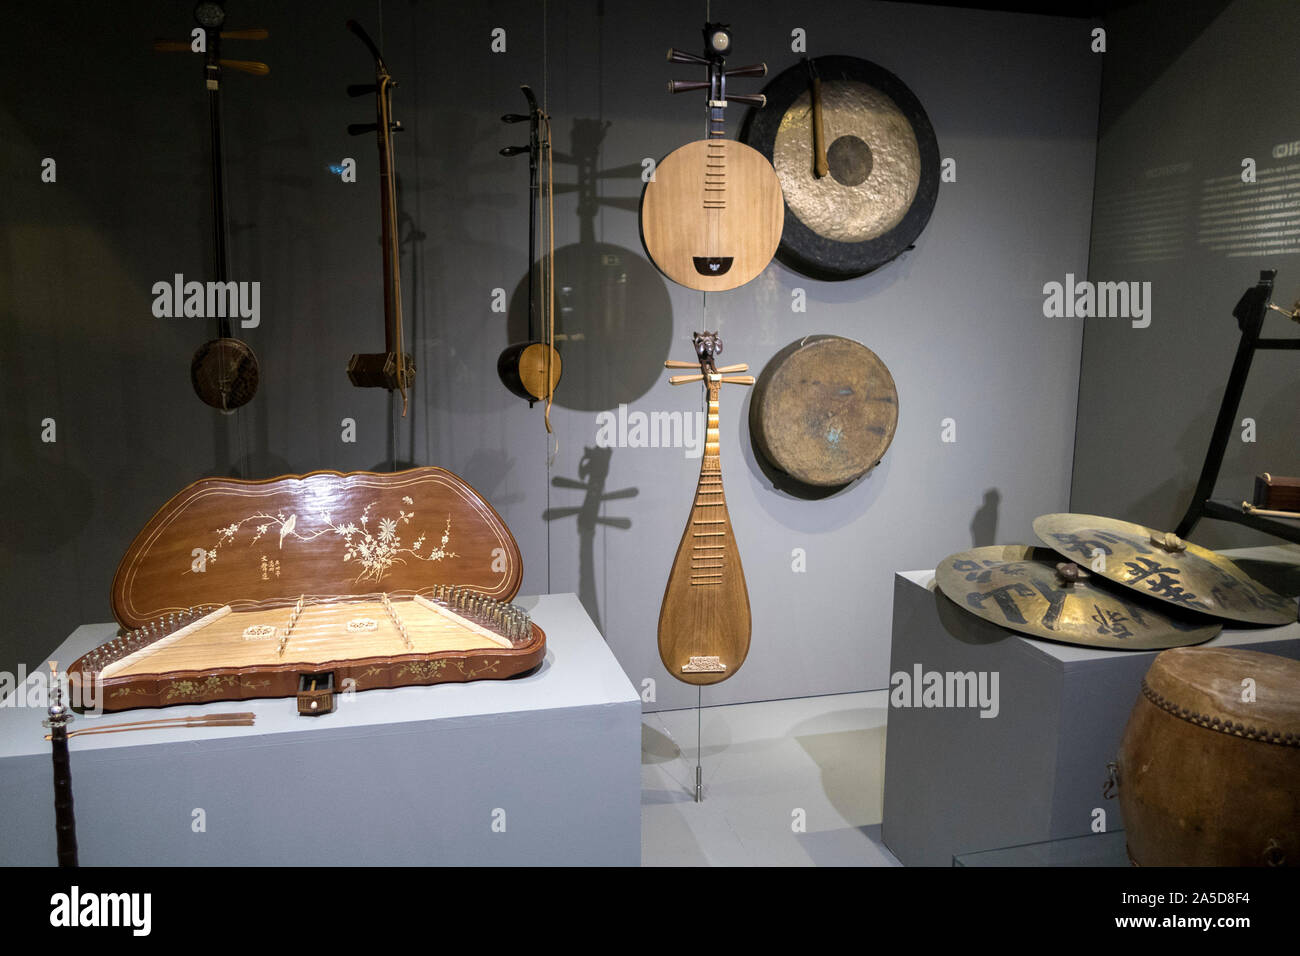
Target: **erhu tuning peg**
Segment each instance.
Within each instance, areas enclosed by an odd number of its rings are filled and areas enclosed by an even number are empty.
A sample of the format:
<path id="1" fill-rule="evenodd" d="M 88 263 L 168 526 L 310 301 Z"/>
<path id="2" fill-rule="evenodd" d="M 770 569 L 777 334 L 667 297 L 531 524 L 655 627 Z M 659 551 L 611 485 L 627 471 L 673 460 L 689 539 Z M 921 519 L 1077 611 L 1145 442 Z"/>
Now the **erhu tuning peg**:
<path id="1" fill-rule="evenodd" d="M 347 86 L 346 90 L 348 97 L 357 97 L 372 94 L 377 91 L 377 85 L 373 84 L 351 84 Z"/>
<path id="2" fill-rule="evenodd" d="M 707 65 L 709 61 L 703 57 L 673 48 L 669 48 L 667 55 L 667 61 L 677 63 L 688 63 L 700 65 Z"/>
<path id="3" fill-rule="evenodd" d="M 510 124 L 529 121 L 530 117 L 528 115 L 511 113 L 502 116 L 500 121 Z"/>
<path id="4" fill-rule="evenodd" d="M 513 156 L 528 153 L 531 149 L 527 146 L 508 146 L 500 149 L 498 154 L 505 156 Z"/>

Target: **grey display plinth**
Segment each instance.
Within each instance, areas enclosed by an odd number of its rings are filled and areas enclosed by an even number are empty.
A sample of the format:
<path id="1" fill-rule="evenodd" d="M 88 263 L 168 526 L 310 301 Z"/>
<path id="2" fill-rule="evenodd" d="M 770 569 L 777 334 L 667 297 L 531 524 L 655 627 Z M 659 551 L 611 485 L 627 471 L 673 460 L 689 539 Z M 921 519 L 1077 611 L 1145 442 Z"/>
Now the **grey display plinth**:
<path id="1" fill-rule="evenodd" d="M 292 697 L 128 712 L 76 720 L 73 730 L 159 715 L 254 711 L 255 727 L 151 731 L 77 737 L 69 743 L 82 865 L 362 865 L 640 865 L 640 699 L 574 594 L 518 599 L 547 633 L 548 651 L 539 670 L 517 679 L 368 691 L 341 700 L 336 713 L 319 718 L 297 717 Z M 0 864 L 54 864 L 55 852 L 50 754 L 39 708 L 0 707 Z M 113 624 L 81 626 L 52 656 L 63 666 L 112 635 Z"/>
<path id="2" fill-rule="evenodd" d="M 935 589 L 933 570 L 896 574 L 890 674 L 912 673 L 918 663 L 924 671 L 998 674 L 997 717 L 981 718 L 977 707 L 898 707 L 891 704 L 888 720 L 882 840 L 904 865 L 950 866 L 957 854 L 1089 834 L 1098 810 L 1104 811 L 1107 831 L 1122 828 L 1118 802 L 1102 796 L 1107 765 L 1115 756 L 1128 718 L 1155 653 L 1107 651 L 1032 640 L 983 621 L 961 610 Z M 1205 647 L 1235 646 L 1300 658 L 1300 623 L 1262 629 L 1226 629 Z"/>

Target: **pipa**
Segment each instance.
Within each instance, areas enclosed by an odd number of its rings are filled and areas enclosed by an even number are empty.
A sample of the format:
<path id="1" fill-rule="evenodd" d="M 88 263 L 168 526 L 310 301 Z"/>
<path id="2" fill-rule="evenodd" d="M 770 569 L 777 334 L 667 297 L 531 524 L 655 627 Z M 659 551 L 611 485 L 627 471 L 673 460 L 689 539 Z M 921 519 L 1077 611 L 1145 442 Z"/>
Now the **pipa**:
<path id="1" fill-rule="evenodd" d="M 536 668 L 545 654 L 545 635 L 512 600 L 523 574 L 517 542 L 491 506 L 460 478 L 440 468 L 427 467 L 389 474 L 321 472 L 262 481 L 204 479 L 188 487 L 163 506 L 136 538 L 119 566 L 112 589 L 112 610 L 125 632 L 73 663 L 68 674 L 83 684 L 98 680 L 104 710 L 298 695 L 301 713 L 327 713 L 335 692 L 513 676 Z"/>
<path id="2" fill-rule="evenodd" d="M 735 674 L 747 656 L 751 631 L 751 613 L 743 571 L 726 504 L 720 468 L 719 421 L 719 394 L 722 383 L 753 385 L 754 377 L 730 374 L 749 370 L 745 364 L 717 368 L 714 357 L 723 347 L 716 333 L 694 333 L 700 374 L 676 375 L 669 379 L 673 385 L 704 381 L 708 398 L 706 437 L 699 479 L 692 508 L 669 575 L 658 624 L 658 648 L 665 667 L 676 678 L 692 685 L 716 684 Z M 664 366 L 671 368 L 694 368 L 695 363 L 668 360 Z"/>

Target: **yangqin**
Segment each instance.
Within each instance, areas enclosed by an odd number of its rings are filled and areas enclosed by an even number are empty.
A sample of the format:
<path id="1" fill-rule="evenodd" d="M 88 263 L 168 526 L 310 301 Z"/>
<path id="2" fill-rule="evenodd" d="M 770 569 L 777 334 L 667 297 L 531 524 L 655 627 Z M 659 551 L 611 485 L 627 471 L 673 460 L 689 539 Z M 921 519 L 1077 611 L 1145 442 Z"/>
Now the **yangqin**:
<path id="1" fill-rule="evenodd" d="M 439 468 L 427 467 L 389 474 L 321 472 L 258 482 L 211 478 L 194 483 L 165 504 L 131 544 L 115 575 L 111 604 L 124 633 L 80 658 L 68 671 L 72 680 L 99 682 L 104 710 L 296 695 L 303 714 L 327 713 L 337 692 L 515 676 L 538 667 L 545 655 L 545 635 L 523 610 L 511 604 L 523 574 L 518 544 L 492 507 L 456 475 Z"/>

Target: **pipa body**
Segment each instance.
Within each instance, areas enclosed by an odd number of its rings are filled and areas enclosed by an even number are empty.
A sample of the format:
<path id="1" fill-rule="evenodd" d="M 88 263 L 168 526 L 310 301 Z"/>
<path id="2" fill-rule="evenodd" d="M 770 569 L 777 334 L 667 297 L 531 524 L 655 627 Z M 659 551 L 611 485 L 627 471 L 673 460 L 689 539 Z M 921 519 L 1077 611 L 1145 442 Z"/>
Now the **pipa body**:
<path id="1" fill-rule="evenodd" d="M 698 685 L 718 684 L 736 673 L 748 655 L 751 633 L 751 611 L 740 555 L 729 517 L 722 483 L 719 449 L 719 376 L 707 377 L 708 411 L 706 438 L 699 479 L 690 514 L 668 578 L 658 625 L 658 644 L 661 660 L 671 675 L 687 683 Z"/>

